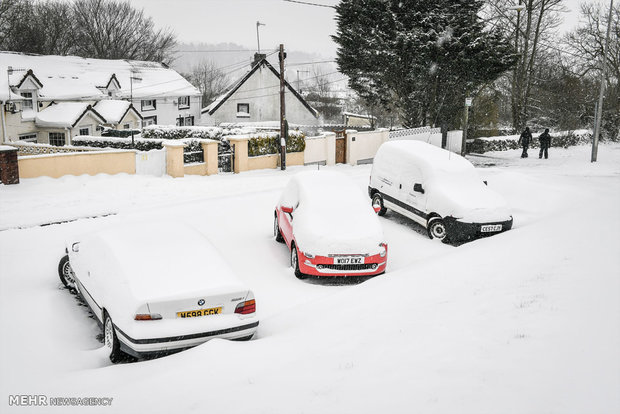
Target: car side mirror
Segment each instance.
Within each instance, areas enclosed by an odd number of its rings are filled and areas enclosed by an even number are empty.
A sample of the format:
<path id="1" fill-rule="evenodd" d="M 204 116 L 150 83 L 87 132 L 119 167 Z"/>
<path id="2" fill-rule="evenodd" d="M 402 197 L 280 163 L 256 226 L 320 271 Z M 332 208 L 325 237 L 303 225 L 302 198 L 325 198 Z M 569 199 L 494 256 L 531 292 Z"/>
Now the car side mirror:
<path id="1" fill-rule="evenodd" d="M 79 242 L 76 242 L 72 244 L 72 248 L 71 248 L 73 252 L 79 252 L 79 248 L 80 244 Z"/>
<path id="2" fill-rule="evenodd" d="M 424 195 L 425 191 L 420 183 L 415 183 L 413 189 L 416 192 L 418 192 Z"/>
<path id="3" fill-rule="evenodd" d="M 486 180 L 483 180 L 483 182 L 485 185 L 489 185 L 488 184 Z"/>
<path id="4" fill-rule="evenodd" d="M 293 211 L 293 207 L 283 206 L 281 208 L 284 213 L 289 213 L 290 215 Z"/>

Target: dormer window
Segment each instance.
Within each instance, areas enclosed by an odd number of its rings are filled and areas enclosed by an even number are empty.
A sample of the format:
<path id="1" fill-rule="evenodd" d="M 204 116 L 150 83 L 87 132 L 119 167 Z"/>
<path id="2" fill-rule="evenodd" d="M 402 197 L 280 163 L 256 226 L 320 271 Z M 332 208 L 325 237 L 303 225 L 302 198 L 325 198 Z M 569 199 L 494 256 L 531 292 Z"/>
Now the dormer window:
<path id="1" fill-rule="evenodd" d="M 22 110 L 33 110 L 34 107 L 33 102 L 34 102 L 33 97 L 33 93 L 31 92 L 22 92 L 20 93 L 23 98 L 25 98 L 22 102 Z"/>

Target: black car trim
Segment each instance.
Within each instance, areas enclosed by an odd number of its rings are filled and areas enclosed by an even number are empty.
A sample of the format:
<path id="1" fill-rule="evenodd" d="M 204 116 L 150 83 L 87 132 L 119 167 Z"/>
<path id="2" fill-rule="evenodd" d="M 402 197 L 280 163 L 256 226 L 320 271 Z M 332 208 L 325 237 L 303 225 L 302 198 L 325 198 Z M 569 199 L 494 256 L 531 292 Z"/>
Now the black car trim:
<path id="1" fill-rule="evenodd" d="M 428 220 L 429 215 L 413 207 L 412 206 L 386 194 L 378 190 L 376 190 L 382 197 L 383 199 L 411 212 L 424 219 L 424 220 Z"/>
<path id="2" fill-rule="evenodd" d="M 260 323 L 257 321 L 250 324 L 214 331 L 195 334 L 177 336 L 160 338 L 142 339 L 136 339 L 132 338 L 125 333 L 115 324 L 114 325 L 115 329 L 132 343 L 137 344 L 147 344 L 171 342 L 201 338 L 225 334 L 240 331 L 257 327 Z"/>
<path id="3" fill-rule="evenodd" d="M 80 283 L 81 288 L 79 290 L 81 294 L 82 289 L 83 290 L 85 291 L 99 309 L 100 312 L 102 309 L 102 308 L 92 296 L 84 286 L 81 282 L 77 281 Z M 88 300 L 85 300 L 86 302 L 89 306 L 90 307 Z M 95 313 L 95 311 L 91 306 L 91 310 Z"/>

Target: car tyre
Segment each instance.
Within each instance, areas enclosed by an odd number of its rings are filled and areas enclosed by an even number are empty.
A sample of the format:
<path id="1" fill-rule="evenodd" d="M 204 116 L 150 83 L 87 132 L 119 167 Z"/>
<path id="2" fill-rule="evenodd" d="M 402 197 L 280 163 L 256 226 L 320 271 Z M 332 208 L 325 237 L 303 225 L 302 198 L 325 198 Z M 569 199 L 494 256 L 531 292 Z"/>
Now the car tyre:
<path id="1" fill-rule="evenodd" d="M 295 245 L 293 244 L 292 248 L 291 249 L 291 266 L 293 267 L 295 276 L 299 279 L 305 279 L 305 275 L 300 271 L 298 253 Z"/>
<path id="2" fill-rule="evenodd" d="M 64 286 L 70 289 L 76 289 L 75 275 L 70 264 L 68 255 L 64 255 L 61 259 L 58 266 L 58 272 L 60 279 Z"/>
<path id="3" fill-rule="evenodd" d="M 120 348 L 120 343 L 118 339 L 114 325 L 111 318 L 108 313 L 104 311 L 104 324 L 103 328 L 104 332 L 104 345 L 109 351 L 109 358 L 112 363 L 120 362 L 123 358 L 123 354 Z"/>
<path id="4" fill-rule="evenodd" d="M 380 193 L 379 194 L 378 192 L 373 195 L 372 200 L 372 206 L 375 211 L 377 215 L 382 216 L 386 214 L 387 208 L 385 208 L 383 203 L 383 199 Z"/>
<path id="5" fill-rule="evenodd" d="M 278 242 L 282 243 L 284 242 L 284 238 L 282 236 L 281 232 L 279 228 L 277 213 L 274 213 L 274 232 L 275 240 Z"/>
<path id="6" fill-rule="evenodd" d="M 427 228 L 429 238 L 433 239 L 437 239 L 447 244 L 448 240 L 446 227 L 444 222 L 440 217 L 435 217 L 430 219 Z"/>

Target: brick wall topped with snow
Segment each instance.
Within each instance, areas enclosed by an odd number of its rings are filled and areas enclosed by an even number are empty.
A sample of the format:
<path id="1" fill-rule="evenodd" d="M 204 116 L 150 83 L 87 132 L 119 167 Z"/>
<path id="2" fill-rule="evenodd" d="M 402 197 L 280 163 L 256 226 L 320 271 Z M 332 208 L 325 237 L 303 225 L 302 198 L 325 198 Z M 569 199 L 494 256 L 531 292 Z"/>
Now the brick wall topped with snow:
<path id="1" fill-rule="evenodd" d="M 0 182 L 6 185 L 19 183 L 19 171 L 18 166 L 17 151 L 15 148 L 6 146 L 0 146 Z"/>

